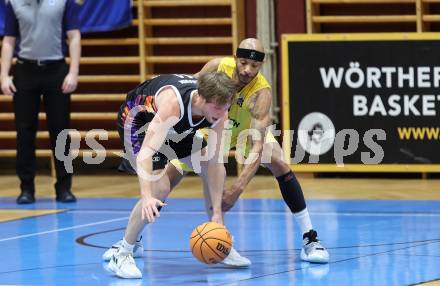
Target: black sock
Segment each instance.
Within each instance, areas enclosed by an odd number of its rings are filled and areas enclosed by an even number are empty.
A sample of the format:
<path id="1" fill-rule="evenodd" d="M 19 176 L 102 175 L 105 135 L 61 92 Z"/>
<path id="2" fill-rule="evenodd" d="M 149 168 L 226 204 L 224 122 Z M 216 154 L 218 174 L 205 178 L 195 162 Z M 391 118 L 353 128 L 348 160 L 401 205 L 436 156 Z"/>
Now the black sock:
<path id="1" fill-rule="evenodd" d="M 284 200 L 290 209 L 292 213 L 297 213 L 305 209 L 306 205 L 302 190 L 300 185 L 292 171 L 290 171 L 283 175 L 276 178 L 279 184 L 280 189 Z"/>

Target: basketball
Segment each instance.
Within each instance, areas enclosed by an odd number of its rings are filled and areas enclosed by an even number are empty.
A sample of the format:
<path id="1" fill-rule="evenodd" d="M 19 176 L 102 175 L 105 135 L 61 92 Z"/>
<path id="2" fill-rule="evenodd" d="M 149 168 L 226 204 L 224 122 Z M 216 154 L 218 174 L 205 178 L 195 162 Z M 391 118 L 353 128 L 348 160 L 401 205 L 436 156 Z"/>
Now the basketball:
<path id="1" fill-rule="evenodd" d="M 232 246 L 232 240 L 231 236 L 229 232 L 223 225 L 213 222 L 206 222 L 196 227 L 193 231 L 190 238 L 190 248 L 193 255 L 196 258 L 200 261 L 207 264 L 213 264 L 218 263 L 224 260 L 228 255 Z"/>

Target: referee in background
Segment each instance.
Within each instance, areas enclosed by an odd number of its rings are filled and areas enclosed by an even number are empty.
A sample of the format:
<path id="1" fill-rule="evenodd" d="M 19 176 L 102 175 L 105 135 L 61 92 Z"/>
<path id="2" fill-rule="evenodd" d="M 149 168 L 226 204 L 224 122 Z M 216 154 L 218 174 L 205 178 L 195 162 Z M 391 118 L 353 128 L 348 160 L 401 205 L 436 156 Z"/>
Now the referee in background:
<path id="1" fill-rule="evenodd" d="M 41 94 L 43 98 L 52 150 L 54 152 L 57 135 L 63 130 L 69 128 L 70 114 L 70 94 L 77 88 L 80 56 L 81 52 L 78 10 L 80 6 L 73 0 L 8 0 L 5 18 L 5 35 L 3 39 L 1 55 L 1 88 L 5 95 L 13 96 L 13 103 L 17 136 L 17 174 L 20 180 L 21 193 L 17 198 L 17 204 L 26 204 L 35 202 L 35 186 L 34 181 L 36 169 L 35 145 Z M 76 198 L 71 191 L 72 177 L 65 169 L 62 161 L 57 160 L 54 155 L 57 180 L 55 184 L 56 198 L 57 202 L 75 202 Z M 9 75 L 12 59 L 16 45 L 17 61 L 13 78 Z M 70 56 L 70 65 L 66 65 L 65 58 L 68 49 Z M 66 146 L 66 152 L 70 144 L 69 142 Z M 68 38 L 68 47 L 66 42 Z"/>

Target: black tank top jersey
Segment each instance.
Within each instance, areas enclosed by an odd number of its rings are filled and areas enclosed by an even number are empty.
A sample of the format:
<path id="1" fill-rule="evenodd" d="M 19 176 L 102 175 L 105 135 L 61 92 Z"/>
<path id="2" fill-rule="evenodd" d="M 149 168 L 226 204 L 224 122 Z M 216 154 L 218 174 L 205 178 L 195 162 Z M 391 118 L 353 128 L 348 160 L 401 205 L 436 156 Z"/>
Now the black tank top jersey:
<path id="1" fill-rule="evenodd" d="M 192 96 L 197 89 L 197 81 L 194 77 L 187 75 L 161 75 L 150 80 L 144 82 L 128 93 L 126 100 L 122 105 L 119 115 L 122 125 L 128 116 L 134 116 L 133 125 L 141 127 L 150 122 L 151 122 L 157 110 L 155 103 L 155 99 L 157 95 L 164 87 L 171 86 L 177 95 L 180 107 L 180 119 L 177 124 L 173 127 L 175 132 L 179 134 L 185 133 L 189 135 L 199 129 L 213 126 L 204 117 L 196 122 L 192 122 L 191 107 L 191 102 Z M 132 111 L 134 107 L 136 112 Z"/>

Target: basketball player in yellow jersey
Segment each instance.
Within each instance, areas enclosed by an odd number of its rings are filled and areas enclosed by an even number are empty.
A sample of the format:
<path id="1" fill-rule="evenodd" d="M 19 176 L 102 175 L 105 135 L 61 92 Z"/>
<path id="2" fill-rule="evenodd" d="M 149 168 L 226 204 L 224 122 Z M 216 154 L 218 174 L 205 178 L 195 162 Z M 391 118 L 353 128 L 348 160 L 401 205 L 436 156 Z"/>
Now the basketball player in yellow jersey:
<path id="1" fill-rule="evenodd" d="M 234 57 L 218 58 L 210 61 L 194 76 L 197 77 L 210 71 L 224 71 L 236 84 L 238 92 L 235 100 L 232 104 L 228 114 L 230 127 L 232 132 L 231 143 L 231 148 L 236 146 L 238 137 L 241 131 L 252 128 L 260 133 L 260 139 L 253 139 L 249 154 L 259 154 L 258 159 L 249 164 L 245 164 L 243 170 L 231 188 L 225 190 L 223 196 L 223 211 L 227 211 L 232 207 L 256 172 L 260 164 L 268 168 L 277 180 L 284 200 L 296 218 L 302 231 L 303 245 L 300 258 L 305 261 L 317 263 L 328 263 L 329 255 L 326 249 L 322 246 L 317 238 L 317 232 L 313 229 L 300 184 L 286 162 L 282 158 L 282 149 L 272 134 L 268 133 L 264 139 L 266 128 L 271 125 L 270 110 L 272 100 L 271 87 L 260 72 L 265 56 L 263 47 L 257 39 L 250 38 L 242 41 L 239 46 Z M 172 184 L 177 184 L 184 175 L 177 170 L 175 166 L 183 167 L 175 160 L 167 166 L 167 173 L 172 180 Z M 237 266 L 246 266 L 251 262 L 236 253 L 230 252 L 236 257 L 227 257 L 224 263 Z M 270 162 L 261 162 L 263 147 L 265 151 L 272 151 Z M 211 207 L 207 205 L 208 213 Z M 204 181 L 204 187 L 208 186 Z M 208 194 L 207 189 L 204 194 Z"/>

